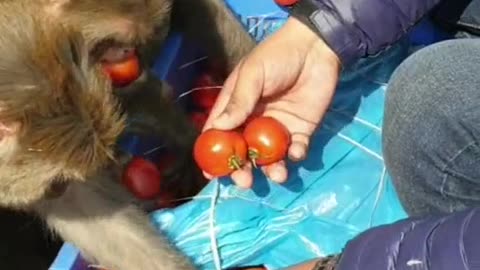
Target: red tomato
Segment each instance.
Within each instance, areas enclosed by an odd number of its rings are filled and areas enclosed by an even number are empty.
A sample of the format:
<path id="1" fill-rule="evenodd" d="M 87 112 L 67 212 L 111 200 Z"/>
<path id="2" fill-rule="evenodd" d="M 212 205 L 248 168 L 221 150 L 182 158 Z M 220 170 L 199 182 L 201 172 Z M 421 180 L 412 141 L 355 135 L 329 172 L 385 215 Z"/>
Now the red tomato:
<path id="1" fill-rule="evenodd" d="M 161 191 L 161 184 L 162 176 L 158 168 L 151 162 L 142 158 L 136 158 L 132 159 L 125 170 L 123 174 L 122 180 L 124 185 L 128 188 L 130 192 L 138 198 L 144 200 L 149 200 L 153 199 L 158 196 Z"/>
<path id="2" fill-rule="evenodd" d="M 194 125 L 197 129 L 199 131 L 201 131 L 207 120 L 208 116 L 206 113 L 200 112 L 192 112 L 189 117 L 190 117 L 190 120 Z"/>
<path id="3" fill-rule="evenodd" d="M 286 7 L 291 6 L 298 2 L 298 0 L 275 0 L 276 3 L 281 6 L 285 6 Z"/>
<path id="4" fill-rule="evenodd" d="M 238 169 L 245 163 L 247 156 L 247 145 L 240 133 L 232 131 L 225 131 L 210 129 L 201 134 L 197 139 L 194 146 L 194 158 L 200 169 L 215 177 L 220 177 L 225 176 Z"/>
<path id="5" fill-rule="evenodd" d="M 191 97 L 194 105 L 200 109 L 205 110 L 209 110 L 214 106 L 220 91 L 220 89 L 214 88 L 203 88 L 194 91 L 191 93 Z"/>
<path id="6" fill-rule="evenodd" d="M 103 69 L 106 74 L 111 78 L 113 86 L 120 87 L 125 86 L 131 83 L 137 79 L 140 75 L 141 71 L 140 70 L 140 66 L 138 58 L 134 53 L 132 55 L 125 59 L 125 61 L 117 62 L 113 63 L 105 62 L 103 64 Z"/>
<path id="7" fill-rule="evenodd" d="M 284 159 L 287 153 L 290 142 L 290 134 L 286 127 L 275 119 L 271 117 L 258 117 L 248 122 L 243 132 L 243 135 L 247 143 L 249 151 L 248 154 L 254 165 L 268 165 Z"/>

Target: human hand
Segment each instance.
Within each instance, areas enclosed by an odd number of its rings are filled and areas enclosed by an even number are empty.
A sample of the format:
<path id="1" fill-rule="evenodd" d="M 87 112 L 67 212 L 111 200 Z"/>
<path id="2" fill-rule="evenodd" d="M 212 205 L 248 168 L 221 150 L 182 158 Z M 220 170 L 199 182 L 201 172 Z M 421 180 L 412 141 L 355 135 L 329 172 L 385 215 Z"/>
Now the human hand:
<path id="1" fill-rule="evenodd" d="M 334 52 L 312 31 L 302 23 L 294 18 L 290 18 L 282 28 L 259 45 L 245 58 L 237 66 L 227 79 L 205 125 L 204 130 L 212 128 L 224 130 L 230 130 L 241 126 L 250 115 L 262 115 L 274 117 L 287 127 L 291 135 L 291 144 L 288 151 L 289 158 L 294 161 L 303 160 L 306 156 L 311 136 L 322 119 L 332 99 L 337 84 L 340 68 L 340 61 Z M 268 178 L 279 183 L 285 182 L 287 178 L 287 172 L 284 160 L 261 168 Z M 250 162 L 240 170 L 233 172 L 231 176 L 233 180 L 239 187 L 248 188 L 252 185 L 252 167 Z M 211 178 L 208 174 L 204 176 Z"/>
<path id="2" fill-rule="evenodd" d="M 341 254 L 337 254 L 339 255 L 333 255 L 322 258 L 310 260 L 290 267 L 285 270 L 333 270 L 337 269 Z"/>

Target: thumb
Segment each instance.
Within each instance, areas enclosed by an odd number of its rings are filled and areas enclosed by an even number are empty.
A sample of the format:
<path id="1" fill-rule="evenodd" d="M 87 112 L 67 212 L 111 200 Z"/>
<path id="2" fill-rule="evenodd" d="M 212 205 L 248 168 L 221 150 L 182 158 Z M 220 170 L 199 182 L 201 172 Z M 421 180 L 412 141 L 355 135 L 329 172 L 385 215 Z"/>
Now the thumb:
<path id="1" fill-rule="evenodd" d="M 263 92 L 264 78 L 264 74 L 263 65 L 259 62 L 247 60 L 241 64 L 238 72 L 238 76 L 235 84 L 232 84 L 233 90 L 229 91 L 231 89 L 224 89 L 225 92 L 230 92 L 231 94 L 229 99 L 223 110 L 216 119 L 212 123 L 213 128 L 225 130 L 229 130 L 234 129 L 243 124 L 253 111 Z"/>

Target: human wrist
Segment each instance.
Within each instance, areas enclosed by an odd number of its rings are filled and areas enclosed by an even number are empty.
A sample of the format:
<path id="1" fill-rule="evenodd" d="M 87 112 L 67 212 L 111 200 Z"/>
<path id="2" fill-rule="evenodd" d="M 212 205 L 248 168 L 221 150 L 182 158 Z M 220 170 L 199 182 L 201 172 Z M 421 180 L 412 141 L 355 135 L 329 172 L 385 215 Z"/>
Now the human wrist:
<path id="1" fill-rule="evenodd" d="M 297 45 L 300 41 L 303 45 L 304 54 L 306 55 L 314 54 L 316 58 L 321 57 L 319 58 L 323 63 L 327 63 L 331 65 L 335 68 L 340 69 L 341 63 L 340 59 L 335 52 L 329 46 L 329 45 L 307 26 L 305 24 L 294 17 L 290 17 L 285 24 L 283 30 L 289 33 L 290 37 Z"/>
<path id="2" fill-rule="evenodd" d="M 338 7 L 331 2 L 334 0 L 274 0 L 280 7 L 290 14 L 290 18 L 295 18 L 300 21 L 309 28 L 331 48 L 340 60 L 342 65 L 348 65 L 354 62 L 365 54 L 365 47 L 361 42 L 360 38 L 356 32 L 339 16 Z"/>
<path id="3" fill-rule="evenodd" d="M 323 258 L 317 261 L 317 262 L 313 268 L 310 270 L 336 270 L 339 262 L 341 258 L 341 254 L 336 254 L 338 255 L 331 255 Z"/>

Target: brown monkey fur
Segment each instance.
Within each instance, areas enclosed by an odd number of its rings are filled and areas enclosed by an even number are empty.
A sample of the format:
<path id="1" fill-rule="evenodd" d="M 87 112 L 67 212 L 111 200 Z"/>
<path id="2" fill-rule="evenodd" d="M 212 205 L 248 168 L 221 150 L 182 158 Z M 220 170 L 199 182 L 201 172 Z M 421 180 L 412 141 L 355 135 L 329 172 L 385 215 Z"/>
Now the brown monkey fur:
<path id="1" fill-rule="evenodd" d="M 0 206 L 36 214 L 47 222 L 49 227 L 63 238 L 77 246 L 90 261 L 114 270 L 179 270 L 196 269 L 193 265 L 151 227 L 145 214 L 121 186 L 115 183 L 123 167 L 114 145 L 120 135 L 127 130 L 155 133 L 162 136 L 183 156 L 178 163 L 177 185 L 196 185 L 197 172 L 192 169 L 191 148 L 195 134 L 184 118 L 161 96 L 165 86 L 147 72 L 135 83 L 124 89 L 112 89 L 108 80 L 101 72 L 98 61 L 105 49 L 119 44 L 137 47 L 142 53 L 142 61 L 147 68 L 151 57 L 161 45 L 171 27 L 184 32 L 193 40 L 205 45 L 211 56 L 222 60 L 228 71 L 254 46 L 254 42 L 226 8 L 222 0 L 1 0 L 0 5 L 0 134 Z M 126 119 L 133 115 L 145 119 L 144 123 L 127 125 Z"/>

